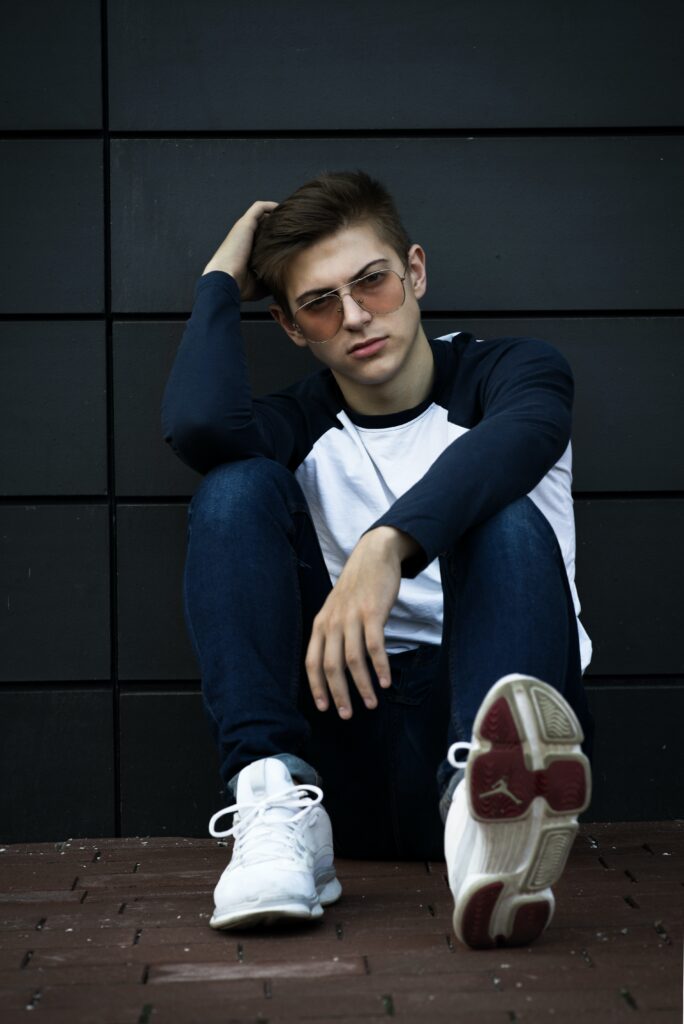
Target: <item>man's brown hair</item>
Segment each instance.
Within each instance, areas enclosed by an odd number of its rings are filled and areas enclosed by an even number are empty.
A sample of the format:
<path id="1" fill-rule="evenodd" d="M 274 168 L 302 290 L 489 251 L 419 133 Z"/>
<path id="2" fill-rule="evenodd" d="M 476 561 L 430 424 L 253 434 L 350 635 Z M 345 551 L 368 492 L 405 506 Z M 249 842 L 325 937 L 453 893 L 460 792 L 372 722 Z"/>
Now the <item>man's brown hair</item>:
<path id="1" fill-rule="evenodd" d="M 305 248 L 341 229 L 361 223 L 371 223 L 381 238 L 404 260 L 412 243 L 399 217 L 394 201 L 384 185 L 364 172 L 359 170 L 354 172 L 325 172 L 301 186 L 260 222 L 256 232 L 252 255 L 251 269 L 283 310 L 291 316 L 286 294 L 286 271 L 290 260 Z"/>

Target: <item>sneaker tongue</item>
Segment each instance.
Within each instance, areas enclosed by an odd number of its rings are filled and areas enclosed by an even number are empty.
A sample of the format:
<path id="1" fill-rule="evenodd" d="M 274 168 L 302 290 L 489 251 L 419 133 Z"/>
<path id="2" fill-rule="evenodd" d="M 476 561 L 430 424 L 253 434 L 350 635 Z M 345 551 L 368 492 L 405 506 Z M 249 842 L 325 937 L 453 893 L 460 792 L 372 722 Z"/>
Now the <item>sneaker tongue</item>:
<path id="1" fill-rule="evenodd" d="M 285 764 L 277 758 L 266 758 L 255 762 L 243 769 L 238 777 L 236 797 L 238 803 L 251 803 L 260 801 L 270 794 L 275 794 L 295 785 Z M 277 804 L 267 808 L 264 814 L 264 820 L 288 820 L 298 809 L 285 805 L 279 806 Z"/>

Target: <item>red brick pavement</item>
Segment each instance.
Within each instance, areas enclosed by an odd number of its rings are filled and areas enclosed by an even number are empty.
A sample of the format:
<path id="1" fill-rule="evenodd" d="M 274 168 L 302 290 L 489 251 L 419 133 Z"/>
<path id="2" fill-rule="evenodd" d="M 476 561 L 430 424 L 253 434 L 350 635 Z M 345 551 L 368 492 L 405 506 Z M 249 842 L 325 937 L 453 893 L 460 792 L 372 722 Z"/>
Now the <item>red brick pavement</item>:
<path id="1" fill-rule="evenodd" d="M 475 952 L 459 945 L 451 929 L 452 902 L 443 864 L 337 861 L 344 896 L 316 924 L 217 933 L 208 927 L 213 889 L 230 852 L 214 840 L 175 838 L 86 839 L 2 847 L 0 854 L 0 1021 L 60 1024 L 274 1024 L 280 1022 L 388 1024 L 388 1018 L 435 1023 L 476 1019 L 477 1024 L 552 1021 L 556 1024 L 629 1021 L 633 1023 L 681 1021 L 684 822 L 583 825 L 562 880 L 556 887 L 557 911 L 547 931 L 530 947 Z"/>

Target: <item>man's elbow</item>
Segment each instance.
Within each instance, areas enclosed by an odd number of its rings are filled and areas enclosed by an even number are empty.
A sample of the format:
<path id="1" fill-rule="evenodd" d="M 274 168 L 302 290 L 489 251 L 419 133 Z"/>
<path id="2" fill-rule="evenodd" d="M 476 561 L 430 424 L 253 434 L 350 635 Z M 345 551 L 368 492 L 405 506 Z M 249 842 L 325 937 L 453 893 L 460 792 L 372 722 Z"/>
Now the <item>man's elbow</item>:
<path id="1" fill-rule="evenodd" d="M 164 422 L 163 431 L 164 440 L 185 464 L 204 475 L 217 465 L 265 453 L 261 450 L 261 446 L 254 443 L 254 432 L 252 427 L 237 426 L 232 428 L 223 423 L 221 427 L 190 417 Z"/>
<path id="2" fill-rule="evenodd" d="M 184 422 L 176 422 L 163 424 L 163 439 L 173 452 L 184 464 L 198 472 L 204 475 L 211 467 L 211 461 L 207 456 L 210 449 L 206 442 L 206 435 L 195 425 Z"/>

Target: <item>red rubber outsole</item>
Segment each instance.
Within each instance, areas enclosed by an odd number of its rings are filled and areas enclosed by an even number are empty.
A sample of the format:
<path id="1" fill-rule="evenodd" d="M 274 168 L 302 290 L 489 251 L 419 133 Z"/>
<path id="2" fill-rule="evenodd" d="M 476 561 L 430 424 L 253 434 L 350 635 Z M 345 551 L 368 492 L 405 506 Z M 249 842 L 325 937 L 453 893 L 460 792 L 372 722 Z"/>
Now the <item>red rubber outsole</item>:
<path id="1" fill-rule="evenodd" d="M 482 738 L 492 743 L 492 748 L 473 757 L 470 769 L 470 794 L 473 813 L 482 820 L 514 819 L 524 816 L 535 797 L 542 796 L 552 811 L 559 813 L 579 812 L 586 805 L 587 793 L 585 769 L 581 761 L 560 755 L 549 763 L 546 768 L 534 771 L 526 768 L 522 746 L 523 742 L 507 699 L 502 697 L 490 707 L 480 729 Z"/>
<path id="2" fill-rule="evenodd" d="M 462 924 L 463 939 L 469 947 L 482 949 L 509 946 L 526 945 L 533 941 L 545 928 L 551 915 L 552 909 L 548 901 L 541 899 L 524 903 L 518 909 L 515 915 L 510 935 L 491 935 L 490 923 L 500 894 L 504 887 L 500 881 L 484 886 L 471 896 L 463 913 Z"/>

